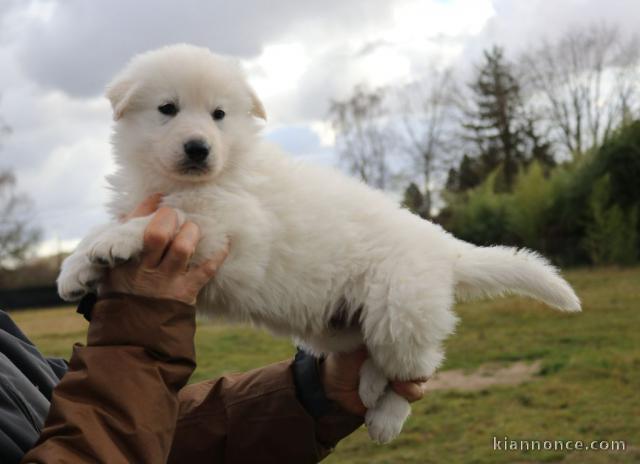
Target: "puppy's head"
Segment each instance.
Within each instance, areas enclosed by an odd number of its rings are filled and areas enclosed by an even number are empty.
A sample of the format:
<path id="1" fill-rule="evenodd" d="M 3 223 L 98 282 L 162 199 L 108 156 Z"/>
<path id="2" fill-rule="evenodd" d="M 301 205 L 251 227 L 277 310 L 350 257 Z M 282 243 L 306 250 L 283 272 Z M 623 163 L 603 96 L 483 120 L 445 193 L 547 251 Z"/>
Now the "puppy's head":
<path id="1" fill-rule="evenodd" d="M 111 103 L 116 124 L 114 138 L 117 160 L 126 166 L 142 168 L 149 175 L 158 175 L 181 181 L 196 182 L 210 180 L 223 171 L 226 165 L 233 162 L 233 157 L 238 148 L 254 137 L 259 130 L 254 118 L 266 119 L 264 107 L 248 83 L 238 63 L 231 59 L 213 54 L 208 49 L 187 45 L 174 45 L 136 56 L 108 87 L 107 96 Z"/>

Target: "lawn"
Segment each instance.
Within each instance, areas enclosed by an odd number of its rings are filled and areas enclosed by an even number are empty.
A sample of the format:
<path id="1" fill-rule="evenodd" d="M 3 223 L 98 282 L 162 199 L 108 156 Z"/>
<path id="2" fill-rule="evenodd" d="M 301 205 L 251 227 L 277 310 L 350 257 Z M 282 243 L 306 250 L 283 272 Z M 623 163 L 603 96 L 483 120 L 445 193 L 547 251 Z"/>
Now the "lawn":
<path id="1" fill-rule="evenodd" d="M 583 301 L 584 313 L 576 315 L 561 314 L 525 298 L 510 298 L 459 305 L 457 311 L 461 318 L 457 333 L 447 343 L 448 357 L 443 370 L 461 368 L 471 371 L 484 363 L 542 362 L 541 372 L 533 380 L 518 386 L 494 387 L 473 392 L 435 391 L 413 407 L 413 414 L 400 437 L 390 445 L 380 446 L 370 443 L 364 428 L 345 439 L 325 462 L 336 464 L 377 463 L 498 463 L 529 462 L 598 463 L 640 462 L 640 267 L 624 269 L 571 270 L 565 274 Z M 201 322 L 197 336 L 198 367 L 193 381 L 216 376 L 224 372 L 245 370 L 290 357 L 293 350 L 290 342 L 251 328 L 216 326 Z M 69 308 L 15 312 L 12 317 L 47 355 L 68 357 L 72 343 L 84 340 L 86 322 Z M 592 451 L 501 451 L 493 449 L 493 436 L 498 439 L 579 440 L 625 440 L 628 450 L 624 452 Z"/>

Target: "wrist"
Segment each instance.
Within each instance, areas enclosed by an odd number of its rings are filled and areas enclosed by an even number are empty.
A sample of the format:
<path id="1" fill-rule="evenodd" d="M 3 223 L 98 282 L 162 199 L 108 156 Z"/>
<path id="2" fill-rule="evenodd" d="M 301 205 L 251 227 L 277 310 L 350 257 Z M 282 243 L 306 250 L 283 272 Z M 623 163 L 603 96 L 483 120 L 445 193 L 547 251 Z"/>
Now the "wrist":
<path id="1" fill-rule="evenodd" d="M 323 364 L 322 360 L 311 355 L 298 348 L 292 367 L 295 386 L 298 399 L 307 412 L 316 419 L 328 413 L 331 409 L 331 403 L 326 394 L 322 378 Z"/>
<path id="2" fill-rule="evenodd" d="M 154 286 L 114 286 L 107 284 L 100 284 L 97 290 L 97 297 L 99 300 L 106 299 L 116 296 L 126 296 L 136 298 L 171 301 L 190 306 L 195 306 L 198 297 L 191 294 L 180 294 L 174 291 L 168 291 L 160 285 Z"/>
<path id="3" fill-rule="evenodd" d="M 150 353 L 154 353 L 168 359 L 194 359 L 195 309 L 180 302 L 163 299 L 163 300 L 123 294 L 111 294 L 107 297 L 98 299 L 91 311 L 91 320 L 87 334 L 87 346 L 127 346 L 144 348 Z"/>
<path id="4" fill-rule="evenodd" d="M 327 369 L 323 362 L 320 375 L 326 397 L 330 402 L 337 405 L 344 412 L 357 416 L 364 416 L 366 412 L 366 408 L 362 404 L 359 398 L 359 394 L 357 390 L 344 390 L 334 387 L 330 375 L 327 374 Z"/>
<path id="5" fill-rule="evenodd" d="M 358 388 L 359 382 L 359 372 L 361 362 L 357 360 L 361 355 L 359 351 L 343 355 L 345 354 L 329 354 L 319 368 L 321 381 L 327 398 L 345 412 L 359 416 L 364 416 L 366 409 L 360 399 Z"/>

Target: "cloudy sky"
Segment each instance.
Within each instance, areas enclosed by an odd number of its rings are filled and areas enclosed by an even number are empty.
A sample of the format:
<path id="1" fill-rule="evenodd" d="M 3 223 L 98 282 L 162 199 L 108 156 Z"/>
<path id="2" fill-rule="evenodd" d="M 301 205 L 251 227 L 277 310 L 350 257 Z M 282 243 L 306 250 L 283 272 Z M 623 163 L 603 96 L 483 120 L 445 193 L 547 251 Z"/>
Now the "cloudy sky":
<path id="1" fill-rule="evenodd" d="M 18 190 L 29 194 L 34 202 L 33 221 L 45 229 L 45 251 L 70 246 L 91 227 L 106 220 L 103 205 L 108 194 L 103 178 L 113 167 L 109 152 L 110 108 L 102 93 L 105 85 L 133 54 L 168 44 L 186 42 L 210 47 L 213 51 L 241 58 L 270 118 L 264 133 L 294 155 L 319 163 L 335 163 L 332 135 L 326 122 L 329 100 L 344 98 L 356 84 L 364 83 L 372 87 L 415 79 L 432 66 L 455 65 L 461 72 L 477 59 L 483 48 L 495 43 L 505 46 L 512 54 L 543 39 L 552 39 L 573 27 L 596 22 L 619 25 L 626 32 L 640 27 L 640 2 L 636 0 L 413 0 L 184 0 L 93 1 L 85 0 L 0 0 L 0 122 L 11 127 L 11 133 L 0 138 L 0 168 L 12 168 L 18 179 Z"/>

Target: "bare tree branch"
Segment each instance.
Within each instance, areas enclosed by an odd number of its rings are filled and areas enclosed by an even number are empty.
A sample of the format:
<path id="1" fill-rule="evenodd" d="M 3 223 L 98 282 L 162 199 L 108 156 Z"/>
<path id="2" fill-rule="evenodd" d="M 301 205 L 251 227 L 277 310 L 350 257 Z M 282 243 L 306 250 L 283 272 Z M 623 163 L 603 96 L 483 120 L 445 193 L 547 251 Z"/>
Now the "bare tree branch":
<path id="1" fill-rule="evenodd" d="M 432 69 L 425 79 L 413 82 L 399 89 L 396 93 L 397 106 L 393 112 L 399 116 L 395 132 L 400 144 L 399 148 L 409 157 L 413 171 L 418 178 L 413 179 L 422 185 L 422 196 L 419 214 L 424 217 L 430 217 L 433 209 L 433 195 L 437 187 L 436 177 L 441 173 L 443 178 L 452 163 L 449 153 L 455 121 L 455 113 L 454 96 L 456 84 L 451 68 L 440 72 Z"/>
<path id="2" fill-rule="evenodd" d="M 616 28 L 609 26 L 593 26 L 586 29 L 573 30 L 553 43 L 546 42 L 537 49 L 521 56 L 520 67 L 529 100 L 540 101 L 556 139 L 571 154 L 579 156 L 591 147 L 601 144 L 610 136 L 612 129 L 637 111 L 638 74 L 640 61 L 637 38 L 623 39 Z"/>
<path id="3" fill-rule="evenodd" d="M 29 213 L 31 204 L 27 197 L 16 194 L 14 190 L 15 184 L 15 177 L 10 171 L 0 171 L 0 269 L 7 265 L 23 259 L 27 253 L 40 238 L 40 230 L 30 225 Z"/>
<path id="4" fill-rule="evenodd" d="M 31 202 L 26 196 L 16 194 L 15 189 L 16 180 L 12 171 L 0 169 L 0 272 L 7 264 L 15 264 L 24 258 L 29 250 L 39 241 L 41 233 L 39 229 L 30 225 L 31 220 L 30 213 Z M 0 143 L 3 137 L 11 132 L 10 127 L 0 119 Z"/>
<path id="5" fill-rule="evenodd" d="M 385 103 L 386 92 L 382 89 L 369 92 L 361 86 L 357 86 L 352 96 L 344 101 L 332 101 L 330 108 L 330 116 L 333 127 L 337 135 L 336 144 L 341 160 L 347 167 L 350 172 L 359 176 L 364 182 L 377 188 L 384 189 L 388 187 L 393 176 L 393 169 L 390 165 L 389 155 L 392 140 L 386 119 L 387 109 Z"/>

